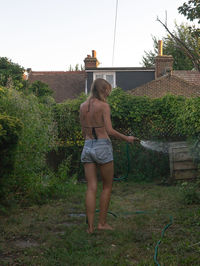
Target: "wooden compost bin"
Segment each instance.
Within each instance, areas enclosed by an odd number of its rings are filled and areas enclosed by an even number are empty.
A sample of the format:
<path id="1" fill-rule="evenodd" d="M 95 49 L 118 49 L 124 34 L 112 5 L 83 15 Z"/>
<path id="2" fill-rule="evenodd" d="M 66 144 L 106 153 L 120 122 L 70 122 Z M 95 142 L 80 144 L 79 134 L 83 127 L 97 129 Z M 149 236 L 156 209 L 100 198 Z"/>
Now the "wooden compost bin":
<path id="1" fill-rule="evenodd" d="M 187 142 L 181 141 L 183 142 L 171 142 L 169 145 L 169 153 L 170 167 L 170 171 L 171 181 L 183 180 L 188 179 L 193 179 L 197 177 L 198 170 L 197 169 L 197 165 L 195 164 L 189 148 Z"/>

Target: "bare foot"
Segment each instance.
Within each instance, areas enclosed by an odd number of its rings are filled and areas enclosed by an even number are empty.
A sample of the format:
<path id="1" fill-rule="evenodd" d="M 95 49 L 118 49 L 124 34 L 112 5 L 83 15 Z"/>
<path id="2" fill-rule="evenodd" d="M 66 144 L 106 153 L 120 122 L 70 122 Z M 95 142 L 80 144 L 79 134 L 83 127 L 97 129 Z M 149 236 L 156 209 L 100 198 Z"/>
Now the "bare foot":
<path id="1" fill-rule="evenodd" d="M 94 229 L 92 229 L 88 228 L 87 231 L 88 234 L 90 234 L 94 233 Z"/>
<path id="2" fill-rule="evenodd" d="M 105 225 L 98 224 L 98 229 L 101 230 L 113 230 L 115 229 L 108 224 L 103 224 Z"/>

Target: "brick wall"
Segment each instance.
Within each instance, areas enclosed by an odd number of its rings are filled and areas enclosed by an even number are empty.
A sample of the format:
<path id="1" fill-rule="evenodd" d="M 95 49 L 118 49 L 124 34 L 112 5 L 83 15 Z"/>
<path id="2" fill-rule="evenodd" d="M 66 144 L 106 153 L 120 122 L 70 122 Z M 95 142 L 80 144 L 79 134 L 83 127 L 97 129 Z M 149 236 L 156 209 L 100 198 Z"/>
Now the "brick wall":
<path id="1" fill-rule="evenodd" d="M 84 60 L 85 65 L 85 69 L 93 69 L 98 67 L 99 63 L 99 62 L 96 57 L 96 51 L 94 50 L 92 50 L 92 57 L 91 55 L 87 55 L 87 56 Z"/>
<path id="2" fill-rule="evenodd" d="M 136 96 L 147 96 L 153 98 L 158 98 L 170 93 L 171 94 L 176 95 L 180 95 L 188 97 L 200 97 L 200 85 L 193 84 L 188 82 L 173 75 L 169 74 L 147 83 L 130 91 L 130 93 Z"/>
<path id="3" fill-rule="evenodd" d="M 173 58 L 170 54 L 169 56 L 167 55 L 163 55 L 161 56 L 157 56 L 155 59 L 155 79 L 156 79 L 166 74 L 167 72 L 171 72 L 173 68 Z"/>

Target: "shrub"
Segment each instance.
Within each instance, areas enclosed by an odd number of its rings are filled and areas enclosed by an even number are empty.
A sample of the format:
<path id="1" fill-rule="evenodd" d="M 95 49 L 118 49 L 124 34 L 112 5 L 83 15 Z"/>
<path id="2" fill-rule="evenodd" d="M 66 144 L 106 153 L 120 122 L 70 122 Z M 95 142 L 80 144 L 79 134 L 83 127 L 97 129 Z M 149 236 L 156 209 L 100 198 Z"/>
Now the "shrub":
<path id="1" fill-rule="evenodd" d="M 50 88 L 49 88 L 48 84 L 44 83 L 40 81 L 37 81 L 33 82 L 33 83 L 29 85 L 28 90 L 38 97 L 49 96 L 51 96 L 53 94 L 53 90 Z"/>
<path id="2" fill-rule="evenodd" d="M 23 123 L 23 125 L 16 148 L 14 152 L 15 161 L 14 170 L 11 178 L 4 183 L 4 186 L 9 187 L 10 191 L 4 198 L 9 197 L 13 194 L 14 199 L 28 198 L 28 195 L 32 195 L 34 191 L 37 193 L 36 187 L 46 190 L 48 186 L 48 180 L 45 178 L 46 186 L 44 183 L 45 172 L 47 171 L 46 160 L 46 153 L 55 147 L 56 139 L 57 137 L 56 126 L 53 120 L 52 113 L 50 106 L 40 103 L 35 95 L 25 95 L 21 92 L 11 89 L 6 89 L 0 99 L 0 112 L 6 112 L 9 116 L 14 116 Z"/>
<path id="3" fill-rule="evenodd" d="M 200 189 L 199 182 L 191 183 L 185 182 L 181 184 L 180 189 L 181 202 L 188 205 L 195 204 L 200 204 Z"/>
<path id="4" fill-rule="evenodd" d="M 14 153 L 16 149 L 22 128 L 22 124 L 19 119 L 15 118 L 16 117 L 11 117 L 7 115 L 0 114 L 0 166 L 1 164 L 0 171 L 0 180 L 5 177 L 9 176 L 12 172 L 14 167 L 14 161 L 15 155 Z"/>
<path id="5" fill-rule="evenodd" d="M 124 134 L 137 136 L 142 139 L 167 141 L 178 140 L 187 140 L 193 133 L 198 134 L 200 122 L 199 119 L 199 98 L 193 99 L 194 98 L 187 99 L 181 96 L 167 95 L 161 98 L 155 99 L 151 99 L 147 97 L 140 97 L 131 95 L 119 88 L 115 88 L 112 92 L 108 99 L 111 109 L 111 116 L 113 127 Z M 76 143 L 83 144 L 79 119 L 79 112 L 80 104 L 86 99 L 84 95 L 74 100 L 67 101 L 56 106 L 55 111 L 55 119 L 58 123 L 59 137 L 63 144 L 70 143 L 75 147 L 66 149 L 66 158 L 72 153 L 74 158 L 77 160 L 74 165 L 77 169 L 80 158 L 76 154 L 82 152 Z M 168 155 L 152 151 L 146 150 L 139 146 L 135 146 L 131 151 L 131 160 L 138 162 L 131 168 L 132 176 L 139 180 L 150 180 L 161 177 L 166 177 L 169 173 L 169 166 Z M 115 156 L 115 171 L 117 175 L 122 175 L 127 172 L 127 162 L 124 144 L 120 144 L 116 141 L 113 141 L 114 152 Z"/>
<path id="6" fill-rule="evenodd" d="M 67 139 L 68 141 L 73 140 L 73 141 L 77 140 L 81 140 L 82 139 L 81 128 L 79 120 L 79 113 L 80 105 L 86 98 L 86 97 L 83 93 L 81 96 L 76 99 L 70 100 L 68 100 L 62 103 L 60 103 L 55 106 L 54 113 L 54 118 L 57 123 L 58 127 L 58 135 L 60 139 L 66 143 Z"/>
<path id="7" fill-rule="evenodd" d="M 180 127 L 185 135 L 195 137 L 200 136 L 200 97 L 196 97 L 194 98 L 189 98 L 185 99 L 185 102 L 181 110 L 182 111 L 177 119 L 178 127 Z"/>
<path id="8" fill-rule="evenodd" d="M 167 95 L 161 98 L 153 99 L 143 96 L 139 97 L 128 94 L 119 88 L 114 89 L 109 99 L 111 110 L 112 120 L 114 127 L 120 130 L 125 133 L 135 134 L 134 135 L 140 138 L 151 139 L 165 139 L 176 138 L 180 136 L 183 137 L 183 133 L 182 126 L 180 128 L 180 124 L 181 123 L 177 124 L 177 120 L 182 112 L 185 101 L 185 97 L 171 95 Z"/>

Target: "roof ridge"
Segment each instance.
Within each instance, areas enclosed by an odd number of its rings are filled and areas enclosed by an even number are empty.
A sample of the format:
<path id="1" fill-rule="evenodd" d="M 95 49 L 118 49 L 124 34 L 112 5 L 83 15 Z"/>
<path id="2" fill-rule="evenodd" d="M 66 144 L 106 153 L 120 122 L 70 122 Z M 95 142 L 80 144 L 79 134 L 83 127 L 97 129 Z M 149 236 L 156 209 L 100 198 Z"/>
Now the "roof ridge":
<path id="1" fill-rule="evenodd" d="M 140 89 L 139 88 L 145 85 L 147 86 L 152 83 L 155 82 L 159 81 L 168 77 L 171 77 L 181 81 L 191 86 L 192 85 L 196 85 L 194 86 L 200 87 L 200 84 L 190 82 L 186 80 L 185 79 L 175 75 L 173 73 L 171 74 L 167 74 L 160 77 L 156 79 L 150 81 L 144 84 L 137 87 L 136 89 Z M 134 89 L 130 90 L 134 92 L 136 90 Z"/>
<path id="2" fill-rule="evenodd" d="M 194 85 L 200 87 L 200 84 L 194 83 L 183 78 L 172 74 L 171 76 L 173 76 L 173 77 L 182 81 L 189 85 Z"/>
<path id="3" fill-rule="evenodd" d="M 70 73 L 68 74 L 75 73 L 85 73 L 85 71 L 32 71 L 29 73 L 34 74 L 67 74 Z"/>

